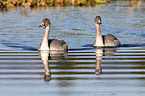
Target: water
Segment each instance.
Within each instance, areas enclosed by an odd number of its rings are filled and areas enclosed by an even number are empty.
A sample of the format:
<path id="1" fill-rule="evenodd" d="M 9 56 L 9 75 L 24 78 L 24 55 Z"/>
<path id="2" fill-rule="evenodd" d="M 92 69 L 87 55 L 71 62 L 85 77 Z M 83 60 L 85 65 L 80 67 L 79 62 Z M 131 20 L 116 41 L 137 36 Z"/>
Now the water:
<path id="1" fill-rule="evenodd" d="M 99 95 L 108 96 L 144 96 L 145 92 L 145 37 L 144 39 L 145 33 L 144 23 L 145 18 L 144 15 L 145 3 L 141 1 L 132 5 L 131 1 L 123 1 L 117 2 L 113 1 L 109 4 L 100 5 L 92 7 L 66 7 L 34 8 L 32 9 L 19 7 L 0 12 L 0 36 L 0 86 L 0 95 L 11 96 L 13 95 L 18 96 L 38 96 L 42 95 L 45 96 L 89 96 L 87 95 L 95 96 Z M 50 35 L 50 38 L 56 38 L 63 39 L 69 44 L 69 49 L 68 53 L 40 52 L 37 51 L 37 46 L 42 42 L 44 28 L 38 28 L 39 25 L 44 17 L 48 17 L 52 23 Z M 100 15 L 102 17 L 103 23 L 101 26 L 102 30 L 102 34 L 113 34 L 121 41 L 122 45 L 116 48 L 103 48 L 97 49 L 92 46 L 95 39 L 95 32 L 94 19 L 96 15 Z"/>

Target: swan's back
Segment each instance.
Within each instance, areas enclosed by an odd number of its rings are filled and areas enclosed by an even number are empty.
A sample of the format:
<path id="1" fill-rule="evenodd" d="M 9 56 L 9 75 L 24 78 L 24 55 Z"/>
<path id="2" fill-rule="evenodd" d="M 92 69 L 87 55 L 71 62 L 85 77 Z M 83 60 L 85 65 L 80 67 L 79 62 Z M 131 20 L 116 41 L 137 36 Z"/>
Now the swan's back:
<path id="1" fill-rule="evenodd" d="M 68 46 L 64 40 L 60 39 L 50 39 L 49 38 L 48 43 L 50 47 L 50 50 L 54 50 L 67 51 L 68 50 Z"/>
<path id="2" fill-rule="evenodd" d="M 119 40 L 113 35 L 111 34 L 107 34 L 109 35 L 103 35 L 103 39 L 105 47 L 106 46 L 119 46 L 121 44 Z"/>

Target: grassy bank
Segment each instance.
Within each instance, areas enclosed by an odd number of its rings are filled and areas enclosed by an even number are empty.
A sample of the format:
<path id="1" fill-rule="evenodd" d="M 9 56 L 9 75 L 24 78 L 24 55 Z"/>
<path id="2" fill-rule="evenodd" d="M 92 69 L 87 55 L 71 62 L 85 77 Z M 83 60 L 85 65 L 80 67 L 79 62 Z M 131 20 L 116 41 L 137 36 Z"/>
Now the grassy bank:
<path id="1" fill-rule="evenodd" d="M 50 6 L 86 6 L 98 4 L 101 4 L 110 2 L 110 0 L 0 0 L 0 6 L 1 8 L 8 7 L 23 6 L 23 7 L 27 6 L 32 7 L 37 7 L 41 6 L 45 7 Z"/>

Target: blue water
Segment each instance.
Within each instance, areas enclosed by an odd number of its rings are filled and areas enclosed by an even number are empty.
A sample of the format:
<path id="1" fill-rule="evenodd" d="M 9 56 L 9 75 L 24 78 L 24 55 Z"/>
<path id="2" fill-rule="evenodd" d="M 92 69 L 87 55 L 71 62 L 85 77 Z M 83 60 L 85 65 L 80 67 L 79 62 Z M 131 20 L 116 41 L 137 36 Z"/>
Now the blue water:
<path id="1" fill-rule="evenodd" d="M 1 33 L 0 44 L 1 48 L 9 48 L 9 46 L 14 46 L 33 47 L 36 49 L 41 42 L 43 37 L 44 32 L 44 28 L 40 28 L 38 27 L 44 18 L 48 18 L 51 20 L 52 24 L 51 31 L 49 37 L 50 38 L 64 39 L 68 44 L 70 49 L 71 48 L 76 48 L 81 47 L 87 44 L 92 44 L 95 40 L 95 31 L 94 20 L 95 16 L 100 15 L 102 18 L 102 22 L 103 24 L 101 26 L 102 34 L 113 34 L 120 40 L 122 44 L 140 44 L 144 43 L 145 39 L 144 37 L 145 35 L 145 27 L 144 29 L 145 21 L 144 23 L 145 18 L 144 16 L 145 12 L 144 10 L 145 6 L 143 1 L 138 2 L 137 4 L 135 3 L 134 5 L 130 5 L 130 2 L 124 2 L 122 1 L 116 2 L 112 2 L 108 4 L 99 5 L 94 7 L 61 7 L 31 8 L 25 8 L 21 7 L 13 8 L 8 11 L 1 12 L 0 18 L 0 35 Z M 23 49 L 15 47 L 9 49 L 11 50 L 23 50 Z"/>

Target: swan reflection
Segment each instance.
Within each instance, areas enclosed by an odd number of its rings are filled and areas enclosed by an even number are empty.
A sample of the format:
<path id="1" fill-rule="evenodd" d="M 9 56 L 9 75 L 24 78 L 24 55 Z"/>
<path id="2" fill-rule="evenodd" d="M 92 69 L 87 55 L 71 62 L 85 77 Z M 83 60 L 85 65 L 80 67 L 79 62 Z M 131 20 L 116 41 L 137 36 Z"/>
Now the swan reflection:
<path id="1" fill-rule="evenodd" d="M 96 65 L 95 74 L 98 75 L 102 73 L 101 65 L 101 61 L 103 56 L 112 56 L 114 52 L 115 53 L 116 53 L 116 49 L 114 48 L 103 48 L 105 49 L 101 48 L 96 48 Z"/>
<path id="2" fill-rule="evenodd" d="M 42 75 L 42 79 L 45 81 L 49 81 L 51 78 L 51 73 L 49 65 L 49 60 L 57 60 L 64 59 L 65 56 L 67 56 L 67 52 L 65 51 L 39 51 L 39 53 L 43 62 L 45 71 L 45 73 L 46 74 Z"/>
<path id="3" fill-rule="evenodd" d="M 102 72 L 100 67 L 103 54 L 103 49 L 101 48 L 96 48 L 96 72 L 95 70 L 96 75 L 98 75 Z"/>

